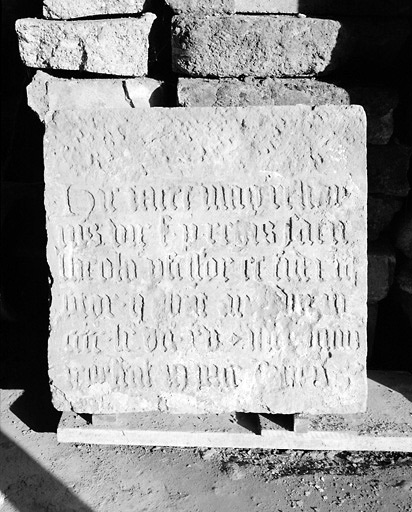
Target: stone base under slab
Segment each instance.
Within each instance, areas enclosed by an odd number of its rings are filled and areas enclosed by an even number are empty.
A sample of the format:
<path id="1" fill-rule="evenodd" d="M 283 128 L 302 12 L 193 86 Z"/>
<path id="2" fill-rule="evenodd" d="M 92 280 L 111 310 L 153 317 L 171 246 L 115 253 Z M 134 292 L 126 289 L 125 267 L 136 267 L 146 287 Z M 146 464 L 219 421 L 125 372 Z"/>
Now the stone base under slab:
<path id="1" fill-rule="evenodd" d="M 63 414 L 57 433 L 58 442 L 96 444 L 156 446 L 281 449 L 358 451 L 391 451 L 412 452 L 412 374 L 407 372 L 390 372 L 370 371 L 368 380 L 369 394 L 367 413 L 343 416 L 334 415 L 298 417 L 295 423 L 294 431 L 292 431 L 292 417 L 277 415 L 240 414 L 204 415 L 174 415 L 162 413 L 149 413 L 93 416 L 91 424 L 85 418 L 69 413 Z M 303 421 L 307 430 L 303 433 L 301 428 Z"/>

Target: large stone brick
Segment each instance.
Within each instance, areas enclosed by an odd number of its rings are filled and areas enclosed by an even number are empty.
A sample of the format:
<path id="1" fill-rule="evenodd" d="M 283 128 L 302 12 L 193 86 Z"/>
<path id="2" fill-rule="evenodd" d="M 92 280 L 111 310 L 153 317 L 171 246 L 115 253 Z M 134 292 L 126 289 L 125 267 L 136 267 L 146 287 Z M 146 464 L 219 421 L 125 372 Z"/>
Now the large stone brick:
<path id="1" fill-rule="evenodd" d="M 390 16 L 411 15 L 412 9 L 409 0 L 290 0 L 166 0 L 167 4 L 172 8 L 175 13 L 186 13 L 207 15 L 214 14 L 250 13 L 257 14 L 303 14 L 324 16 L 333 15 L 358 16 L 362 15 L 371 16 Z"/>
<path id="2" fill-rule="evenodd" d="M 369 193 L 401 197 L 407 196 L 410 189 L 408 178 L 408 172 L 410 165 L 410 160 L 412 152 L 412 148 L 394 144 L 376 146 L 369 145 L 367 157 L 368 165 L 368 187 Z"/>
<path id="3" fill-rule="evenodd" d="M 363 21 L 357 19 L 335 20 L 285 16 L 250 16 L 246 15 L 226 16 L 208 16 L 202 17 L 186 15 L 173 17 L 172 26 L 172 53 L 174 70 L 180 74 L 199 77 L 235 77 L 244 76 L 267 77 L 315 76 L 329 73 L 340 67 L 349 65 L 353 69 L 361 69 L 370 65 L 374 70 L 384 70 L 392 65 L 410 33 L 410 28 L 407 20 Z"/>
<path id="4" fill-rule="evenodd" d="M 368 143 L 373 144 L 387 144 L 393 133 L 393 112 L 398 103 L 398 94 L 392 89 L 386 87 L 338 85 L 308 78 L 270 78 L 260 79 L 248 78 L 241 80 L 235 78 L 217 79 L 187 78 L 180 78 L 178 82 L 178 105 L 187 107 L 202 106 L 293 105 L 298 104 L 317 105 L 332 104 L 336 105 L 345 104 L 359 104 L 364 107 L 367 115 L 367 127 Z"/>
<path id="5" fill-rule="evenodd" d="M 67 79 L 57 78 L 38 70 L 27 90 L 28 105 L 44 120 L 47 114 L 59 110 L 97 109 L 120 108 L 141 108 L 159 106 L 166 106 L 167 98 L 164 84 L 157 80 L 146 78 L 122 79 Z"/>
<path id="6" fill-rule="evenodd" d="M 243 75 L 250 76 L 309 76 L 333 70 L 346 53 L 345 46 L 351 45 L 351 40 L 338 21 L 318 19 L 303 19 L 279 16 L 252 16 L 192 17 L 183 15 L 173 18 L 172 35 L 173 67 L 176 72 L 192 76 L 203 76 L 234 77 Z"/>
<path id="7" fill-rule="evenodd" d="M 87 17 L 101 15 L 134 14 L 142 12 L 145 4 L 145 0 L 43 0 L 43 14 L 45 18 L 58 19 L 66 19 Z"/>
<path id="8" fill-rule="evenodd" d="M 397 266 L 396 273 L 396 282 L 400 290 L 410 295 L 412 300 L 412 259 L 405 259 Z M 412 308 L 410 312 L 412 319 Z"/>
<path id="9" fill-rule="evenodd" d="M 361 107 L 273 107 L 58 111 L 47 119 L 45 139 L 45 173 L 49 263 L 53 277 L 49 361 L 54 403 L 58 409 L 101 414 L 159 410 L 177 413 L 240 411 L 271 412 L 356 412 L 366 405 L 366 120 Z"/>
<path id="10" fill-rule="evenodd" d="M 35 68 L 51 68 L 61 70 L 77 70 L 105 74 L 132 76 L 142 76 L 147 74 L 148 62 L 149 34 L 155 18 L 154 14 L 148 13 L 139 18 L 121 18 L 106 20 L 92 20 L 58 21 L 29 18 L 16 21 L 16 30 L 18 35 L 20 54 L 23 61 L 27 66 Z"/>
<path id="11" fill-rule="evenodd" d="M 370 243 L 368 249 L 368 302 L 372 304 L 381 301 L 386 297 L 393 282 L 396 262 L 395 253 L 393 249 L 389 244 L 378 241 L 379 242 Z"/>
<path id="12" fill-rule="evenodd" d="M 403 203 L 402 199 L 389 196 L 369 195 L 368 200 L 368 241 L 374 241 L 378 239 L 381 233 L 388 229 L 396 213 L 399 212 L 402 207 Z"/>
<path id="13" fill-rule="evenodd" d="M 178 104 L 185 107 L 230 106 L 293 105 L 299 104 L 314 105 L 332 104 L 337 105 L 350 105 L 350 94 L 345 88 L 329 83 L 306 78 L 297 78 L 293 79 L 283 78 L 266 78 L 262 79 L 248 78 L 242 80 L 234 78 L 213 79 L 195 78 L 178 78 Z"/>
<path id="14" fill-rule="evenodd" d="M 399 224 L 396 231 L 396 246 L 407 258 L 412 259 L 412 215 L 411 206 L 409 203 L 409 211 L 403 213 L 399 220 Z"/>

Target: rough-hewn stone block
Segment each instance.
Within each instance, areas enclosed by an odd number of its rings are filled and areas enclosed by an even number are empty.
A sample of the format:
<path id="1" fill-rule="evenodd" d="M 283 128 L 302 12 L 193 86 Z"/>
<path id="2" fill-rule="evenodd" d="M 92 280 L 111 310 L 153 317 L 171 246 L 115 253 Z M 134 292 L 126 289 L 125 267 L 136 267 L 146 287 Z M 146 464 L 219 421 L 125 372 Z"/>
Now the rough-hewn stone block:
<path id="1" fill-rule="evenodd" d="M 361 107 L 294 107 L 273 107 L 58 111 L 47 121 L 45 139 L 45 171 L 48 236 L 48 257 L 53 277 L 49 362 L 54 401 L 57 409 L 100 414 L 155 410 L 193 413 L 233 411 L 280 412 L 346 412 L 364 409 L 366 394 L 366 120 Z"/>
<path id="2" fill-rule="evenodd" d="M 126 14 L 134 14 L 143 12 L 145 0 L 43 0 L 43 14 L 45 18 L 58 19 L 66 19 L 87 17 L 94 16 Z"/>
<path id="3" fill-rule="evenodd" d="M 409 208 L 409 211 L 403 213 L 399 221 L 399 225 L 397 226 L 396 239 L 396 246 L 404 255 L 410 259 L 412 259 L 412 212 Z"/>
<path id="4" fill-rule="evenodd" d="M 118 108 L 140 108 L 160 106 L 166 106 L 166 96 L 163 82 L 148 78 L 120 79 L 63 79 L 54 77 L 46 73 L 38 71 L 27 89 L 28 104 L 39 116 L 42 121 L 47 114 L 59 110 L 97 109 Z"/>
<path id="5" fill-rule="evenodd" d="M 401 145 L 390 144 L 382 146 L 368 146 L 368 187 L 369 193 L 382 194 L 386 195 L 403 197 L 408 195 L 410 188 L 408 180 L 408 173 L 412 149 Z"/>
<path id="6" fill-rule="evenodd" d="M 369 195 L 368 200 L 368 241 L 374 241 L 378 239 L 380 234 L 389 227 L 395 215 L 402 207 L 403 201 L 399 198 L 388 196 L 379 196 Z"/>
<path id="7" fill-rule="evenodd" d="M 172 51 L 174 71 L 184 75 L 202 77 L 233 77 L 244 76 L 267 77 L 315 76 L 329 73 L 337 68 L 347 65 L 354 69 L 370 66 L 380 70 L 390 67 L 411 32 L 407 20 L 364 21 L 349 19 L 343 21 L 285 16 L 250 16 L 246 15 L 226 16 L 208 16 L 202 17 L 186 15 L 181 15 L 174 18 L 172 24 Z"/>
<path id="8" fill-rule="evenodd" d="M 410 303 L 412 304 L 412 259 L 407 259 L 403 260 L 396 270 L 396 281 L 398 286 L 400 290 L 410 295 Z M 412 307 L 410 313 L 410 317 L 412 320 Z"/>
<path id="9" fill-rule="evenodd" d="M 121 18 L 106 20 L 88 20 L 62 21 L 46 20 L 30 18 L 18 20 L 16 24 L 21 58 L 27 66 L 37 68 L 49 68 L 67 70 L 78 70 L 106 74 L 130 76 L 143 76 L 147 74 L 148 62 L 149 34 L 156 15 L 149 13 L 139 18 Z"/>
<path id="10" fill-rule="evenodd" d="M 247 78 L 243 80 L 232 78 L 220 79 L 180 78 L 178 82 L 178 105 L 187 107 L 202 106 L 293 105 L 298 104 L 316 105 L 331 104 L 359 104 L 363 106 L 367 114 L 367 127 L 368 143 L 373 144 L 387 144 L 393 133 L 393 112 L 398 103 L 398 94 L 392 89 L 381 87 L 340 86 L 317 80 L 305 78 L 288 79 L 284 78 L 269 78 L 261 79 Z"/>
<path id="11" fill-rule="evenodd" d="M 394 249 L 388 244 L 380 242 L 375 242 L 368 245 L 368 303 L 375 303 L 382 300 L 386 297 L 393 282 L 396 261 Z"/>
<path id="12" fill-rule="evenodd" d="M 244 75 L 249 76 L 310 76 L 334 69 L 340 59 L 344 57 L 344 47 L 351 44 L 350 39 L 338 21 L 318 19 L 303 19 L 279 16 L 216 16 L 200 18 L 182 15 L 173 18 L 172 35 L 173 67 L 176 72 L 192 76 L 210 76 L 227 77 Z M 338 39 L 344 42 L 338 44 Z"/>
<path id="13" fill-rule="evenodd" d="M 297 78 L 293 79 L 281 78 L 266 78 L 262 79 L 248 78 L 241 80 L 234 78 L 215 79 L 193 78 L 178 78 L 178 105 L 186 107 L 195 107 L 218 106 L 226 107 L 231 106 L 294 105 L 298 104 L 317 105 L 329 104 L 340 105 L 350 105 L 350 94 L 345 88 L 329 83 L 307 78 Z"/>
<path id="14" fill-rule="evenodd" d="M 357 16 L 361 15 L 374 16 L 388 16 L 411 15 L 412 9 L 409 0 L 284 0 L 165 0 L 175 13 L 185 13 L 209 15 L 214 14 L 250 13 L 257 14 L 303 14 L 324 16 L 329 15 Z"/>

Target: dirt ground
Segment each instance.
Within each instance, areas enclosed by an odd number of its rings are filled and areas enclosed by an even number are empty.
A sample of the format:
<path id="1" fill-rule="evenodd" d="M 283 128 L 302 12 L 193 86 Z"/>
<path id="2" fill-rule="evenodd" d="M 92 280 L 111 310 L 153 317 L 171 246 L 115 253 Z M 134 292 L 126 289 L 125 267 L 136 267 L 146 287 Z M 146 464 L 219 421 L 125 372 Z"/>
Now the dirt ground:
<path id="1" fill-rule="evenodd" d="M 269 450 L 185 449 L 59 444 L 54 432 L 59 416 L 47 407 L 48 396 L 40 398 L 20 390 L 3 390 L 1 402 L 1 443 L 0 510 L 6 512 L 201 512 L 336 512 L 408 512 L 412 510 L 412 455 L 404 453 L 334 452 Z M 30 411 L 43 409 L 42 419 L 38 420 Z"/>

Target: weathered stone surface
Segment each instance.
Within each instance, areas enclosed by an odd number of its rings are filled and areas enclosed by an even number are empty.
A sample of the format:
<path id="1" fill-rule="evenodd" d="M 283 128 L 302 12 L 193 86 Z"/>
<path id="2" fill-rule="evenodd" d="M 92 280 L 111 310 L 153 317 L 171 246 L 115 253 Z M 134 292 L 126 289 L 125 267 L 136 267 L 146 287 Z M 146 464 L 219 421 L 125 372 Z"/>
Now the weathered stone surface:
<path id="1" fill-rule="evenodd" d="M 368 302 L 372 304 L 381 301 L 386 297 L 393 282 L 396 261 L 394 249 L 389 244 L 378 241 L 378 242 L 370 243 L 368 249 Z"/>
<path id="2" fill-rule="evenodd" d="M 336 15 L 357 16 L 361 15 L 374 16 L 388 16 L 411 15 L 412 9 L 409 0 L 284 0 L 166 0 L 167 4 L 177 13 L 185 13 L 209 15 L 214 14 L 250 13 L 259 14 L 292 14 L 299 13 L 311 15 Z"/>
<path id="3" fill-rule="evenodd" d="M 412 211 L 409 210 L 403 214 L 399 220 L 399 226 L 397 227 L 396 238 L 396 246 L 407 258 L 412 259 Z"/>
<path id="4" fill-rule="evenodd" d="M 123 79 L 63 79 L 54 77 L 38 70 L 27 90 L 28 104 L 39 116 L 43 121 L 47 114 L 59 110 L 97 109 L 120 108 L 140 108 L 160 106 L 165 106 L 166 100 L 163 82 L 147 78 Z"/>
<path id="5" fill-rule="evenodd" d="M 16 29 L 19 39 L 19 46 L 21 58 L 27 66 L 37 68 L 49 68 L 67 70 L 78 70 L 106 74 L 132 76 L 143 76 L 147 74 L 148 62 L 149 34 L 156 15 L 148 13 L 139 18 L 121 18 L 105 20 L 56 21 L 30 18 L 17 20 Z"/>
<path id="6" fill-rule="evenodd" d="M 292 107 L 109 110 L 56 112 L 46 125 L 45 146 L 46 205 L 48 230 L 48 258 L 53 277 L 53 297 L 49 357 L 54 403 L 58 409 L 102 414 L 154 410 L 195 413 L 232 411 L 299 412 L 357 411 L 365 406 L 366 308 L 366 121 L 361 107 Z"/>
<path id="7" fill-rule="evenodd" d="M 350 94 L 346 89 L 329 83 L 307 78 L 297 78 L 293 79 L 281 78 L 266 78 L 262 79 L 248 78 L 241 80 L 235 78 L 215 79 L 191 78 L 178 78 L 178 102 L 180 106 L 191 107 L 222 106 L 226 107 L 231 106 L 294 105 L 298 104 L 315 105 L 331 104 L 338 105 L 350 105 Z"/>
<path id="8" fill-rule="evenodd" d="M 410 165 L 410 160 L 412 152 L 411 148 L 400 145 L 390 144 L 391 145 L 379 146 L 369 145 L 367 157 L 368 165 L 368 187 L 369 193 L 383 194 L 385 195 L 403 197 L 408 195 L 410 188 L 408 180 L 408 172 Z"/>
<path id="9" fill-rule="evenodd" d="M 389 227 L 395 215 L 402 207 L 403 202 L 400 198 L 385 196 L 377 196 L 369 195 L 368 200 L 368 238 L 370 241 L 374 241 L 378 239 L 380 234 Z"/>
<path id="10" fill-rule="evenodd" d="M 323 75 L 348 64 L 353 69 L 361 69 L 365 66 L 373 67 L 374 71 L 386 69 L 392 65 L 410 33 L 410 28 L 407 20 L 364 21 L 357 19 L 336 20 L 285 16 L 250 16 L 246 15 L 226 16 L 208 16 L 202 17 L 186 15 L 173 17 L 172 26 L 172 53 L 174 70 L 180 74 L 198 77 L 233 77 L 246 76 L 265 77 L 270 76 L 283 77 Z"/>
<path id="11" fill-rule="evenodd" d="M 220 77 L 243 76 L 312 76 L 324 72 L 333 70 L 345 55 L 345 45 L 351 45 L 350 37 L 343 30 L 340 22 L 331 20 L 315 19 L 306 19 L 278 16 L 251 16 L 193 17 L 181 15 L 174 18 L 172 24 L 172 39 L 173 67 L 176 72 L 191 76 L 216 76 Z M 338 45 L 338 39 L 345 41 Z"/>
<path id="12" fill-rule="evenodd" d="M 101 15 L 128 14 L 134 14 L 142 12 L 145 4 L 145 0 L 43 0 L 43 14 L 45 18 L 58 19 L 66 19 L 86 17 Z"/>
<path id="13" fill-rule="evenodd" d="M 203 106 L 294 105 L 298 104 L 317 105 L 332 104 L 336 105 L 345 104 L 359 104 L 363 106 L 367 114 L 367 127 L 368 143 L 373 144 L 387 144 L 393 133 L 393 111 L 398 103 L 398 94 L 390 88 L 378 87 L 340 86 L 317 80 L 306 78 L 289 79 L 285 78 L 270 78 L 260 79 L 248 78 L 241 80 L 235 78 L 217 79 L 187 78 L 180 78 L 178 82 L 178 105 L 189 107 Z"/>

